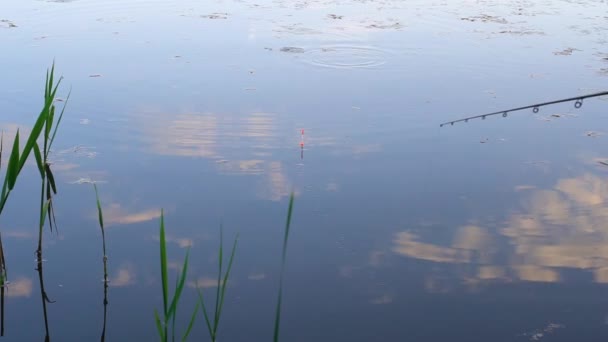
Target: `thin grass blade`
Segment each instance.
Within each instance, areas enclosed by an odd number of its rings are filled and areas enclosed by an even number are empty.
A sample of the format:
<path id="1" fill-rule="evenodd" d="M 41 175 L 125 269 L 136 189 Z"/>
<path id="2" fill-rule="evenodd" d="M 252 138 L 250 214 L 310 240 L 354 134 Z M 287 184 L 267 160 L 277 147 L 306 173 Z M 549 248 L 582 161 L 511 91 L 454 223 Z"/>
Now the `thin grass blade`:
<path id="1" fill-rule="evenodd" d="M 172 318 L 172 326 L 171 330 L 172 334 L 172 342 L 175 342 L 175 326 L 177 314 L 177 304 L 176 302 L 174 312 L 171 314 L 170 315 Z M 175 280 L 175 286 L 177 289 L 178 284 L 179 272 Z"/>
<path id="2" fill-rule="evenodd" d="M 48 179 L 48 183 L 49 183 L 52 189 L 54 194 L 57 194 L 57 191 L 53 174 L 48 163 L 44 165 L 46 173 Z"/>
<path id="3" fill-rule="evenodd" d="M 48 215 L 50 231 L 53 232 L 54 229 L 56 233 L 57 231 L 56 220 L 55 215 L 53 202 L 51 198 L 49 198 L 48 203 L 49 201 Z"/>
<path id="4" fill-rule="evenodd" d="M 101 231 L 102 235 L 103 248 L 103 252 L 104 256 L 106 255 L 105 238 L 105 230 L 103 218 L 103 213 L 97 187 L 95 183 L 93 184 L 95 191 L 96 198 L 96 202 L 98 213 L 98 218 Z"/>
<path id="5" fill-rule="evenodd" d="M 195 308 L 195 309 L 191 317 L 190 321 L 186 330 L 183 336 L 182 337 L 182 342 L 185 342 L 187 339 L 193 327 L 200 305 L 199 302 L 197 302 Z"/>
<path id="6" fill-rule="evenodd" d="M 211 325 L 207 311 L 205 304 L 203 295 L 197 283 L 197 292 L 199 297 L 199 301 L 201 305 L 205 320 L 208 330 L 210 337 L 213 341 L 215 340 L 214 335 L 213 329 Z"/>
<path id="7" fill-rule="evenodd" d="M 187 251 L 180 278 L 178 283 L 167 315 L 168 317 L 172 315 L 176 312 L 176 309 L 184 287 L 187 273 L 189 257 L 189 251 Z"/>
<path id="8" fill-rule="evenodd" d="M 49 95 L 49 100 L 51 100 L 51 104 L 54 99 L 55 99 L 56 93 L 61 82 L 63 78 L 61 76 L 57 82 L 57 83 L 53 89 L 53 90 Z"/>
<path id="9" fill-rule="evenodd" d="M 155 319 L 156 325 L 161 341 L 165 341 L 165 339 L 163 327 L 157 311 L 156 309 L 155 312 Z"/>
<path id="10" fill-rule="evenodd" d="M 49 206 L 51 202 L 50 201 L 46 201 L 43 206 L 40 215 L 41 215 L 40 220 L 40 230 L 42 230 L 43 226 L 44 226 L 46 217 L 48 212 Z"/>
<path id="11" fill-rule="evenodd" d="M 224 225 L 220 224 L 220 243 L 218 255 L 218 266 L 219 266 L 216 291 L 215 311 L 214 318 L 214 335 L 217 331 L 217 324 L 219 320 L 219 304 L 220 300 L 221 282 L 223 259 L 223 226 Z"/>
<path id="12" fill-rule="evenodd" d="M 219 319 L 220 319 L 225 297 L 226 289 L 229 277 L 233 262 L 237 246 L 238 240 L 238 234 L 236 235 L 232 249 L 229 261 L 223 281 L 221 285 L 222 287 L 219 306 L 218 315 L 218 319 L 217 323 L 219 326 Z"/>
<path id="13" fill-rule="evenodd" d="M 55 125 L 54 130 L 49 142 L 48 147 L 49 152 L 55 139 L 56 134 L 62 120 L 64 112 L 66 108 L 70 98 L 71 94 L 71 88 L 67 96 L 62 108 L 61 112 Z"/>
<path id="14" fill-rule="evenodd" d="M 46 74 L 45 87 L 44 96 L 46 102 L 47 95 L 48 97 L 49 89 L 49 72 L 48 68 Z"/>
<path id="15" fill-rule="evenodd" d="M 53 102 L 55 100 L 52 98 L 50 99 L 49 99 L 52 103 L 49 109 L 49 115 L 47 115 L 47 119 L 46 120 L 44 138 L 47 144 L 50 138 L 50 134 L 54 119 L 55 111 L 55 106 Z M 48 153 L 48 148 L 46 152 Z"/>
<path id="16" fill-rule="evenodd" d="M 2 285 L 7 278 L 7 271 L 5 261 L 4 250 L 1 235 L 0 236 L 0 277 L 2 281 Z"/>
<path id="17" fill-rule="evenodd" d="M 102 234 L 104 229 L 103 216 L 101 204 L 99 197 L 98 190 L 96 185 L 95 183 L 93 184 L 96 196 L 96 201 L 98 212 L 98 216 L 99 224 L 102 230 Z"/>
<path id="18" fill-rule="evenodd" d="M 22 154 L 19 161 L 19 170 L 21 170 L 25 164 L 27 159 L 35 144 L 37 144 L 37 139 L 39 138 L 45 123 L 47 115 L 49 110 L 46 104 L 40 113 L 39 116 L 32 129 L 24 147 Z"/>
<path id="19" fill-rule="evenodd" d="M 8 179 L 5 174 L 2 190 L 0 197 L 0 213 L 2 212 L 8 198 L 8 193 L 10 192 L 7 192 L 8 188 Z"/>
<path id="20" fill-rule="evenodd" d="M 290 226 L 293 208 L 294 198 L 294 192 L 292 191 L 290 198 L 284 236 L 282 257 L 280 275 L 279 286 L 279 290 L 276 311 L 274 331 L 273 342 L 279 342 L 280 319 L 281 317 L 282 297 L 283 281 L 287 247 L 288 239 L 290 230 Z"/>
<path id="21" fill-rule="evenodd" d="M 0 168 L 1 170 L 2 160 L 3 144 L 3 140 L 4 132 L 3 130 L 0 137 Z"/>
<path id="22" fill-rule="evenodd" d="M 49 78 L 49 85 L 47 89 L 47 95 L 46 93 L 47 98 L 50 97 L 50 92 L 52 91 L 54 72 L 55 66 L 54 62 L 53 62 L 50 73 Z"/>
<path id="23" fill-rule="evenodd" d="M 40 149 L 37 143 L 33 145 L 33 148 L 34 154 L 36 161 L 36 163 L 42 179 L 44 179 L 44 167 L 41 154 Z"/>
<path id="24" fill-rule="evenodd" d="M 12 190 L 16 182 L 19 171 L 18 165 L 19 163 L 19 129 L 17 131 L 13 145 L 13 149 L 12 149 L 7 168 L 7 172 L 6 176 L 8 180 L 8 190 Z"/>
<path id="25" fill-rule="evenodd" d="M 165 318 L 167 317 L 167 313 L 168 305 L 167 307 L 168 299 L 168 287 L 167 264 L 166 241 L 165 234 L 164 217 L 164 213 L 161 209 L 160 228 L 160 254 L 161 272 L 161 276 L 163 296 L 163 305 Z"/>

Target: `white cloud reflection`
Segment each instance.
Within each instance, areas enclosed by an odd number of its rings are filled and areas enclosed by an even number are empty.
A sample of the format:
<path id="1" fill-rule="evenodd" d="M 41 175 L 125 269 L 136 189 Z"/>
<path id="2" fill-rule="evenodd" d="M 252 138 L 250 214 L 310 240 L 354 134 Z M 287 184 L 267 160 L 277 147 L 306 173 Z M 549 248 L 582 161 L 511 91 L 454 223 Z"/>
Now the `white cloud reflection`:
<path id="1" fill-rule="evenodd" d="M 131 263 L 126 263 L 119 268 L 114 275 L 110 277 L 109 281 L 109 285 L 113 287 L 125 287 L 130 286 L 134 284 L 136 280 L 136 276 L 134 268 Z"/>
<path id="2" fill-rule="evenodd" d="M 33 283 L 31 279 L 24 277 L 17 277 L 14 281 L 10 281 L 7 287 L 6 296 L 11 297 L 9 298 L 30 297 L 33 289 Z"/>
<path id="3" fill-rule="evenodd" d="M 282 162 L 274 159 L 273 151 L 287 146 L 282 140 L 282 134 L 278 134 L 277 115 L 271 113 L 255 112 L 241 116 L 228 114 L 202 113 L 191 112 L 175 114 L 170 114 L 159 112 L 150 112 L 143 114 L 140 120 L 145 151 L 156 154 L 185 157 L 201 157 L 214 161 L 218 172 L 230 175 L 240 175 L 261 176 L 258 180 L 258 196 L 265 199 L 279 201 L 290 194 L 291 184 L 287 169 Z M 239 156 L 232 160 L 231 156 Z"/>
<path id="4" fill-rule="evenodd" d="M 477 270 L 473 274 L 462 275 L 463 280 L 475 283 L 482 281 L 509 281 L 516 280 L 534 282 L 563 282 L 562 269 L 578 270 L 589 273 L 595 283 L 608 283 L 608 188 L 608 181 L 601 177 L 587 173 L 576 177 L 559 179 L 551 189 L 538 189 L 528 186 L 523 189 L 519 186 L 515 191 L 526 190 L 521 194 L 525 197 L 519 210 L 513 211 L 505 222 L 492 229 L 485 228 L 481 225 L 459 227 L 454 234 L 451 242 L 447 244 L 439 244 L 425 241 L 418 235 L 410 231 L 399 232 L 394 239 L 393 252 L 411 258 L 446 264 L 469 264 Z"/>

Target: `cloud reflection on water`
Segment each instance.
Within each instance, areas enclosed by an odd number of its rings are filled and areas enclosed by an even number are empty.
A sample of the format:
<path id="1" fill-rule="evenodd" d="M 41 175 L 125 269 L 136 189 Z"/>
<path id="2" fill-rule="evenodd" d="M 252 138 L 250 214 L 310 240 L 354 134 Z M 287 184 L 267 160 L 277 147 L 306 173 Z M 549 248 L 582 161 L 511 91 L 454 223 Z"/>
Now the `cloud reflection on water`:
<path id="1" fill-rule="evenodd" d="M 212 113 L 185 113 L 170 115 L 163 113 L 148 113 L 145 117 L 154 116 L 154 121 L 146 120 L 143 126 L 143 138 L 147 151 L 155 154 L 188 157 L 199 157 L 214 160 L 218 172 L 225 174 L 264 175 L 259 181 L 259 197 L 270 200 L 277 201 L 289 195 L 291 184 L 287 169 L 282 161 L 276 160 L 272 152 L 277 149 L 289 147 L 282 140 L 277 131 L 276 115 L 271 113 L 254 112 L 243 116 L 229 115 L 220 115 Z"/>
<path id="2" fill-rule="evenodd" d="M 147 209 L 139 211 L 131 211 L 126 209 L 118 203 L 113 203 L 103 208 L 104 214 L 104 221 L 107 226 L 116 225 L 120 224 L 125 225 L 144 222 L 155 220 L 160 218 L 161 210 L 156 208 L 152 209 Z"/>
<path id="3" fill-rule="evenodd" d="M 24 297 L 30 297 L 32 293 L 33 287 L 33 283 L 31 279 L 23 277 L 19 277 L 13 281 L 10 281 L 7 288 L 6 296 L 11 298 Z"/>
<path id="4" fill-rule="evenodd" d="M 424 241 L 419 235 L 407 230 L 395 235 L 393 249 L 395 253 L 411 258 L 446 264 L 470 264 L 476 268 L 475 275 L 462 275 L 463 280 L 476 282 L 490 280 L 544 282 L 557 282 L 566 280 L 560 272 L 566 269 L 581 270 L 590 273 L 594 282 L 601 283 L 608 283 L 608 206 L 608 181 L 595 175 L 587 173 L 576 177 L 559 179 L 551 189 L 537 189 L 530 187 L 514 189 L 523 192 L 524 199 L 519 209 L 510 214 L 507 220 L 496 228 L 469 225 L 457 229 L 451 242 L 447 244 L 440 244 Z"/>
<path id="5" fill-rule="evenodd" d="M 135 270 L 131 263 L 126 263 L 121 266 L 116 272 L 114 276 L 109 279 L 109 285 L 113 287 L 126 287 L 134 284 L 136 280 Z"/>

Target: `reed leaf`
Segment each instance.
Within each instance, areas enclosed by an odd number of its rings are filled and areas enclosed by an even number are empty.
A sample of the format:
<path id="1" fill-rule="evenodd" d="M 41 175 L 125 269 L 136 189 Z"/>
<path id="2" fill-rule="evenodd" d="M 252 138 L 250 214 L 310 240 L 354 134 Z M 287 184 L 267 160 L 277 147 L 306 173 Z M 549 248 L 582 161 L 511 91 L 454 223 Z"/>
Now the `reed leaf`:
<path id="1" fill-rule="evenodd" d="M 161 209 L 160 242 L 161 276 L 163 295 L 163 327 L 159 326 L 160 318 L 157 318 L 157 327 L 159 327 L 159 333 L 162 341 L 166 342 L 168 338 L 169 322 L 171 322 L 171 340 L 175 341 L 176 332 L 175 325 L 179 302 L 186 283 L 189 261 L 189 250 L 187 251 L 181 271 L 177 275 L 174 293 L 169 304 L 169 293 L 167 277 L 168 277 L 167 265 L 166 236 L 164 221 L 164 213 Z M 190 322 L 185 334 L 182 336 L 182 340 L 186 339 L 190 333 L 198 310 L 198 302 L 194 312 L 190 318 Z"/>
<path id="2" fill-rule="evenodd" d="M 6 281 L 7 275 L 7 271 L 5 262 L 4 249 L 3 247 L 1 235 L 0 236 L 0 276 L 2 285 Z"/>
<path id="3" fill-rule="evenodd" d="M 238 233 L 236 237 L 233 245 L 225 274 L 223 274 L 223 226 L 220 224 L 220 244 L 218 254 L 218 275 L 216 287 L 216 298 L 212 321 L 210 318 L 210 314 L 208 313 L 203 294 L 197 283 L 197 290 L 199 298 L 199 302 L 202 308 L 207 328 L 212 342 L 216 341 L 223 306 L 228 282 L 236 251 L 238 240 Z"/>
<path id="4" fill-rule="evenodd" d="M 48 163 L 44 165 L 46 173 L 46 175 L 48 179 L 48 183 L 52 189 L 54 194 L 57 194 L 57 191 L 53 174 Z"/>
<path id="5" fill-rule="evenodd" d="M 71 88 L 63 104 L 62 111 L 61 111 L 56 124 L 55 125 L 53 133 L 51 136 L 48 147 L 48 150 L 50 150 L 53 143 L 55 139 L 57 131 L 59 127 L 62 120 L 63 116 L 71 95 Z"/>
<path id="6" fill-rule="evenodd" d="M 238 241 L 238 234 L 236 235 L 232 249 L 228 265 L 223 281 L 221 285 L 222 289 L 220 299 L 218 313 L 218 318 L 216 324 L 217 325 L 219 325 L 219 319 L 220 319 L 225 297 L 226 289 L 235 254 Z"/>
<path id="7" fill-rule="evenodd" d="M 45 129 L 44 140 L 48 142 L 49 141 L 51 129 L 53 124 L 55 111 L 55 107 L 53 103 L 54 99 L 48 99 L 51 101 L 51 105 L 50 105 L 48 114 L 46 118 Z"/>
<path id="8" fill-rule="evenodd" d="M 158 314 L 157 310 L 155 310 L 155 318 L 156 326 L 162 342 L 163 340 L 164 342 L 165 338 L 163 327 Z"/>
<path id="9" fill-rule="evenodd" d="M 1 170 L 2 160 L 3 144 L 4 131 L 3 130 L 0 136 L 0 168 Z"/>
<path id="10" fill-rule="evenodd" d="M 182 293 L 185 283 L 187 272 L 188 267 L 189 251 L 187 251 L 180 278 L 178 283 L 176 287 L 175 293 L 171 302 L 167 315 L 168 317 L 173 315 L 176 311 L 177 305 Z"/>
<path id="11" fill-rule="evenodd" d="M 172 335 L 172 342 L 175 342 L 175 326 L 177 315 L 177 304 L 175 304 L 175 308 L 173 313 L 170 315 L 168 316 L 172 317 L 172 325 L 171 329 Z M 178 274 L 175 280 L 175 287 L 176 289 L 178 285 L 179 271 Z"/>
<path id="12" fill-rule="evenodd" d="M 96 203 L 98 211 L 98 216 L 99 224 L 102 230 L 102 234 L 104 230 L 103 215 L 101 204 L 99 197 L 98 190 L 96 184 L 93 184 L 95 192 L 96 198 Z"/>
<path id="13" fill-rule="evenodd" d="M 219 320 L 218 315 L 219 303 L 220 299 L 221 283 L 222 276 L 223 254 L 223 227 L 224 226 L 220 225 L 220 243 L 218 255 L 218 274 L 216 290 L 215 312 L 214 317 L 214 334 L 216 330 L 217 332 L 218 320 Z"/>
<path id="14" fill-rule="evenodd" d="M 8 162 L 6 178 L 8 179 L 8 189 L 9 191 L 13 189 L 16 182 L 19 171 L 19 130 L 17 131 L 13 145 L 13 148 L 9 157 L 9 162 Z"/>
<path id="15" fill-rule="evenodd" d="M 45 201 L 42 208 L 40 215 L 40 229 L 41 231 L 45 223 L 46 216 L 48 212 L 51 201 Z"/>
<path id="16" fill-rule="evenodd" d="M 46 120 L 48 109 L 45 103 L 45 106 L 40 113 L 32 129 L 24 147 L 22 154 L 19 161 L 19 170 L 21 170 L 25 164 L 28 157 L 30 153 L 33 149 L 35 144 L 37 144 L 37 140 L 40 136 Z"/>
<path id="17" fill-rule="evenodd" d="M 279 340 L 280 323 L 282 302 L 283 282 L 286 259 L 287 245 L 289 236 L 292 213 L 293 209 L 294 199 L 294 192 L 292 191 L 290 198 L 284 235 L 283 244 L 281 266 L 280 272 L 279 289 L 278 296 L 275 319 L 274 332 L 273 341 L 278 342 Z"/>
<path id="18" fill-rule="evenodd" d="M 93 183 L 93 186 L 95 191 L 96 199 L 96 203 L 98 214 L 98 219 L 102 235 L 103 250 L 104 258 L 106 257 L 105 235 L 105 230 L 103 217 L 103 213 L 101 203 L 99 196 L 98 189 L 95 183 Z"/>
<path id="19" fill-rule="evenodd" d="M 199 302 L 201 305 L 204 316 L 208 331 L 213 342 L 215 339 L 213 333 L 213 329 L 210 322 L 205 303 L 203 295 L 197 283 L 197 291 L 199 298 Z"/>
<path id="20" fill-rule="evenodd" d="M 168 286 L 167 263 L 166 240 L 165 236 L 164 213 L 161 209 L 160 228 L 160 254 L 161 276 L 162 285 L 163 303 L 163 309 L 166 318 L 168 311 L 168 305 L 167 307 L 168 299 Z"/>
<path id="21" fill-rule="evenodd" d="M 188 325 L 187 329 L 182 337 L 182 342 L 185 342 L 187 339 L 192 329 L 200 306 L 198 302 L 197 301 L 195 308 Z"/>
<path id="22" fill-rule="evenodd" d="M 41 154 L 40 149 L 37 143 L 33 145 L 33 149 L 36 162 L 38 169 L 42 179 L 44 179 L 44 172 L 45 172 Z"/>

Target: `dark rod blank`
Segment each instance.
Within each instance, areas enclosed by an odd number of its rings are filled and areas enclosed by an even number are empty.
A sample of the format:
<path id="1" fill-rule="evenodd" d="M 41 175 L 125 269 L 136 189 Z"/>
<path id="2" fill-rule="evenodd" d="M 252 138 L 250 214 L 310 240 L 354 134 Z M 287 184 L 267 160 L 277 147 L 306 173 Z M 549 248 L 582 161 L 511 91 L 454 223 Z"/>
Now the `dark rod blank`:
<path id="1" fill-rule="evenodd" d="M 575 108 L 579 108 L 582 107 L 583 101 L 584 99 L 608 95 L 608 91 L 604 91 L 602 92 L 578 96 L 565 99 L 558 100 L 547 102 L 535 104 L 527 106 L 510 109 L 479 115 L 469 117 L 457 120 L 445 122 L 439 125 L 442 127 L 445 125 L 452 125 L 459 122 L 467 122 L 470 120 L 479 118 L 484 119 L 489 116 L 492 116 L 502 114 L 505 118 L 507 115 L 507 113 L 532 108 L 534 113 L 538 112 L 540 107 L 559 103 L 575 101 Z"/>

